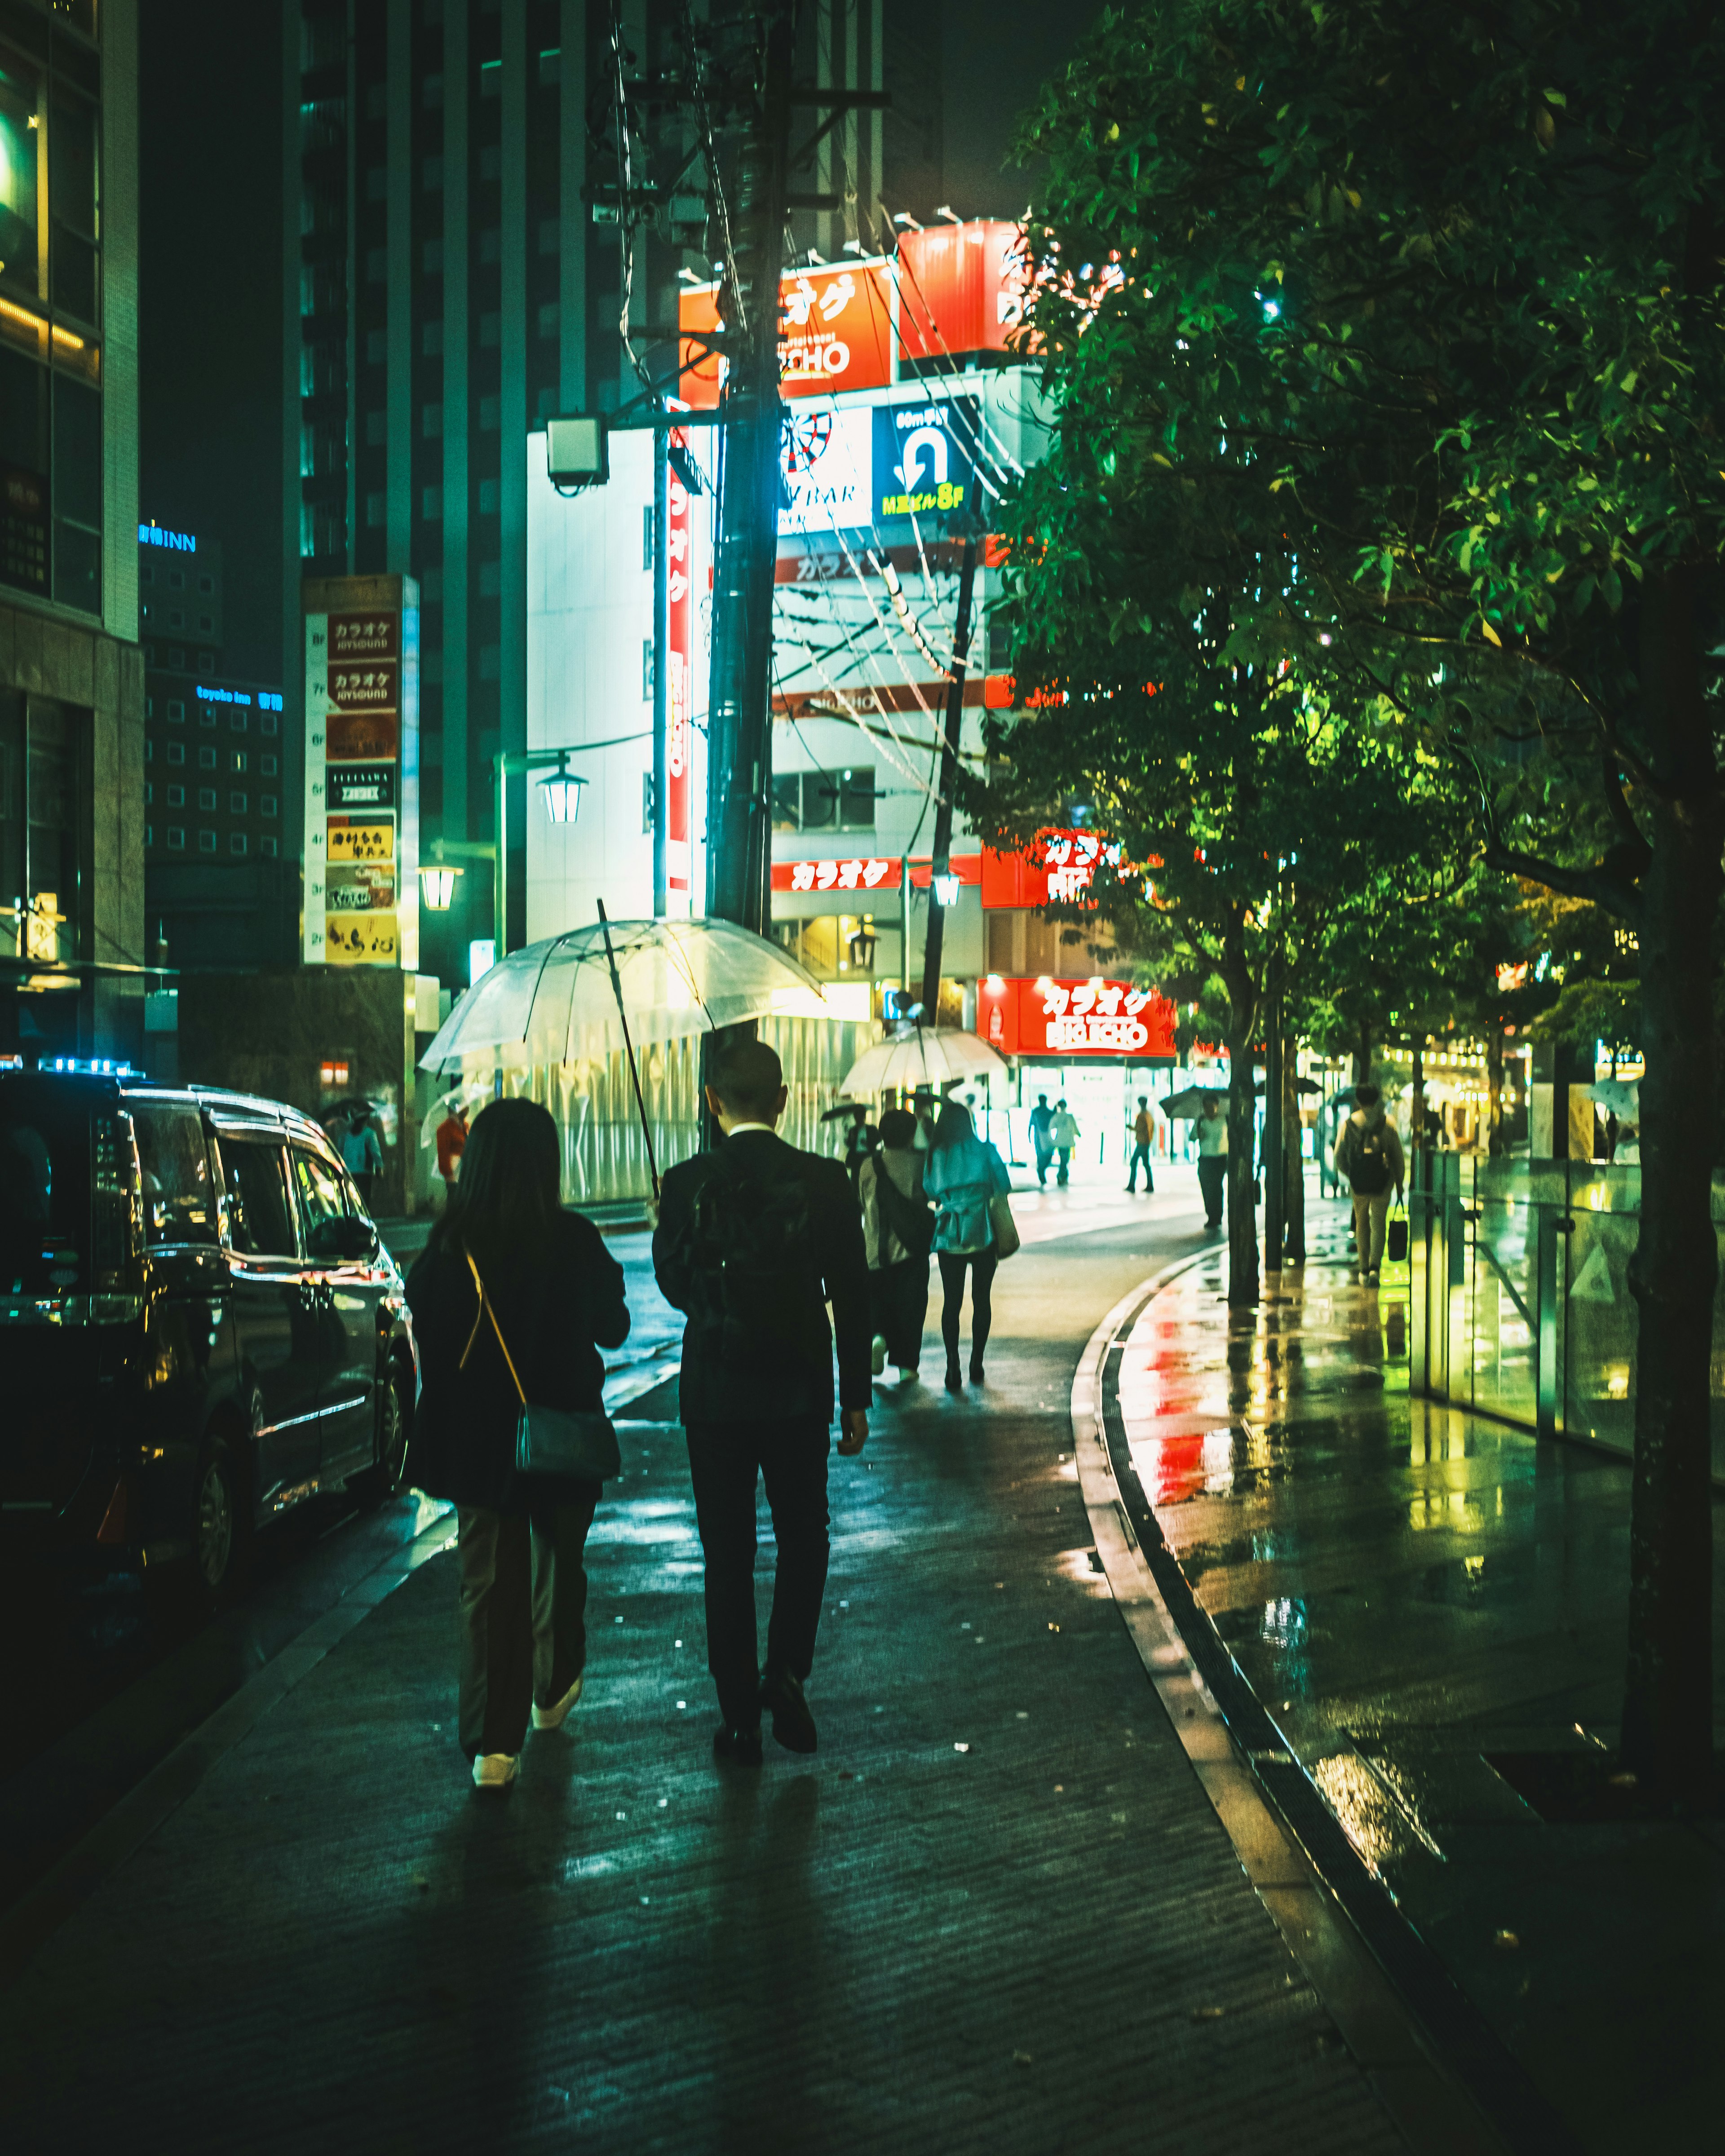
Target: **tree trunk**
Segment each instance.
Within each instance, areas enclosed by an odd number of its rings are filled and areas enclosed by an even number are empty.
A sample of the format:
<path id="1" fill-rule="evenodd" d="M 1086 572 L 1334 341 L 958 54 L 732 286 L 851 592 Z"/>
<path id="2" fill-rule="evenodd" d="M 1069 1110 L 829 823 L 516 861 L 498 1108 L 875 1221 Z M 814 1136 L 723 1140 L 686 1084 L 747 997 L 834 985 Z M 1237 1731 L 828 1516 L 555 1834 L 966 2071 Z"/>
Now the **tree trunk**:
<path id="1" fill-rule="evenodd" d="M 1711 1214 L 1712 1152 L 1707 1104 L 1714 1098 L 1712 932 L 1721 893 L 1722 808 L 1700 677 L 1693 568 L 1650 569 L 1643 583 L 1640 634 L 1640 697 L 1649 760 L 1665 792 L 1637 803 L 1651 825 L 1651 859 L 1640 885 L 1640 964 L 1645 1075 L 1641 1086 L 1641 1217 L 1629 1283 L 1639 1306 L 1627 1675 L 1621 1736 L 1624 1763 L 1654 1792 L 1691 1808 L 1708 1801 L 1712 1762 L 1712 1510 L 1710 1486 L 1710 1354 L 1718 1251 Z"/>
<path id="2" fill-rule="evenodd" d="M 1290 1263 L 1303 1264 L 1306 1258 L 1304 1186 L 1301 1129 L 1297 1086 L 1297 1043 L 1293 1033 L 1284 1025 L 1282 1060 L 1284 1199 L 1286 1257 Z"/>
<path id="3" fill-rule="evenodd" d="M 1369 1021 L 1363 1019 L 1360 1024 L 1358 1044 L 1354 1052 L 1353 1081 L 1356 1085 L 1370 1082 L 1372 1069 L 1372 1033 Z"/>
<path id="4" fill-rule="evenodd" d="M 1236 922 L 1229 928 L 1220 973 L 1229 996 L 1228 1045 L 1230 1058 L 1228 1214 L 1230 1260 L 1228 1300 L 1235 1307 L 1253 1307 L 1260 1299 L 1260 1268 L 1254 1188 L 1255 1175 L 1254 1051 L 1259 1002 L 1256 985 L 1246 958 L 1243 924 Z"/>
<path id="5" fill-rule="evenodd" d="M 1424 1148 L 1425 1142 L 1425 1103 L 1423 1046 L 1424 1035 L 1417 1036 L 1413 1048 L 1409 1106 L 1409 1156 Z"/>
<path id="6" fill-rule="evenodd" d="M 1502 1132 L 1502 1102 L 1504 1076 L 1504 1040 L 1502 1023 L 1495 1018 L 1489 1022 L 1487 1030 L 1487 1106 L 1488 1120 L 1486 1152 L 1489 1158 L 1498 1158 L 1505 1149 Z"/>

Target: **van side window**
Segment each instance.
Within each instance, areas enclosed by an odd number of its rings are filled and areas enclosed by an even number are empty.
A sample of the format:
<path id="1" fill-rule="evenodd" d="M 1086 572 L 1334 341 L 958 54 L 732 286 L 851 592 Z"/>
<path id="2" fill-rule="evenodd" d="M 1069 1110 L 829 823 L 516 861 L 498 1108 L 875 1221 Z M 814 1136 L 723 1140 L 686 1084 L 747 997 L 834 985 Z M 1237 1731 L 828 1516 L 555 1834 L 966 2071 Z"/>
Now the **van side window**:
<path id="1" fill-rule="evenodd" d="M 296 1145 L 291 1150 L 295 1179 L 303 1216 L 308 1250 L 314 1249 L 316 1229 L 324 1223 L 345 1217 L 350 1210 L 335 1168 L 317 1156 Z"/>
<path id="2" fill-rule="evenodd" d="M 231 1247 L 244 1255 L 297 1258 L 299 1250 L 280 1147 L 240 1139 L 224 1134 L 221 1151 Z"/>
<path id="3" fill-rule="evenodd" d="M 147 1241 L 151 1245 L 213 1245 L 218 1240 L 217 1213 L 208 1155 L 200 1116 L 195 1109 L 137 1101 L 130 1103 L 139 1159 Z"/>

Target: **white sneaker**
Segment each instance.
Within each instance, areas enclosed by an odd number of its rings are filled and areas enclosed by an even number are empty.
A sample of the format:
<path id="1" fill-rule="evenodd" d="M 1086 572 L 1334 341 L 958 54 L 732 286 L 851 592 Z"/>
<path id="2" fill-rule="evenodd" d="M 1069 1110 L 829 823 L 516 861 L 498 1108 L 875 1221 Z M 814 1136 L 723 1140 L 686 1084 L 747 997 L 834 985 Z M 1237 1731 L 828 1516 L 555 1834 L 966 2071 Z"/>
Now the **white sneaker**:
<path id="1" fill-rule="evenodd" d="M 473 1763 L 472 1777 L 475 1786 L 480 1789 L 506 1789 L 512 1784 L 517 1774 L 518 1760 L 514 1755 L 499 1754 L 480 1754 Z"/>
<path id="2" fill-rule="evenodd" d="M 873 1376 L 879 1378 L 884 1372 L 887 1358 L 887 1346 L 883 1336 L 875 1335 L 871 1344 L 871 1368 Z"/>
<path id="3" fill-rule="evenodd" d="M 573 1685 L 562 1700 L 547 1709 L 534 1705 L 531 1717 L 533 1728 L 552 1731 L 561 1727 L 580 1699 L 584 1679 L 578 1676 Z"/>

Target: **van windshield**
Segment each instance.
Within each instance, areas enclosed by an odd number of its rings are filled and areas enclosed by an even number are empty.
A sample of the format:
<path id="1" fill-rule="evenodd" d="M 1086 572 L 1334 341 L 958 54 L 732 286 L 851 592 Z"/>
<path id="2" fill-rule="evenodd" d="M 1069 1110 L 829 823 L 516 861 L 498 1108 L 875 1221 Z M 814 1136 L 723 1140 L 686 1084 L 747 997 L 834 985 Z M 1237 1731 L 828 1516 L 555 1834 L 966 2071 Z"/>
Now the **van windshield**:
<path id="1" fill-rule="evenodd" d="M 91 1101 L 83 1091 L 25 1074 L 0 1083 L 0 1294 L 43 1296 L 91 1291 L 86 1276 L 91 1229 Z"/>

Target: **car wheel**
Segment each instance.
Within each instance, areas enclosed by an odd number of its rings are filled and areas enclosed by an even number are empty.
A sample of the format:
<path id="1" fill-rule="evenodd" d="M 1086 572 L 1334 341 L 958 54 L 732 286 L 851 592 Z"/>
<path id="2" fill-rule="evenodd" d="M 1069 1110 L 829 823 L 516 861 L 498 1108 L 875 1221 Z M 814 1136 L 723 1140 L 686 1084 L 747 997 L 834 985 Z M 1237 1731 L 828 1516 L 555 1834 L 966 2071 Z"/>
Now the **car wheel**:
<path id="1" fill-rule="evenodd" d="M 249 1539 L 244 1484 L 234 1452 L 225 1441 L 217 1439 L 206 1449 L 200 1464 L 192 1516 L 192 1568 L 199 1592 L 211 1604 L 221 1604 L 233 1594 L 240 1581 Z"/>
<path id="2" fill-rule="evenodd" d="M 377 1460 L 372 1467 L 354 1480 L 355 1491 L 367 1502 L 379 1502 L 398 1493 L 404 1482 L 407 1461 L 408 1418 L 403 1399 L 403 1373 L 392 1364 L 380 1398 Z"/>

